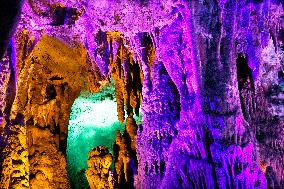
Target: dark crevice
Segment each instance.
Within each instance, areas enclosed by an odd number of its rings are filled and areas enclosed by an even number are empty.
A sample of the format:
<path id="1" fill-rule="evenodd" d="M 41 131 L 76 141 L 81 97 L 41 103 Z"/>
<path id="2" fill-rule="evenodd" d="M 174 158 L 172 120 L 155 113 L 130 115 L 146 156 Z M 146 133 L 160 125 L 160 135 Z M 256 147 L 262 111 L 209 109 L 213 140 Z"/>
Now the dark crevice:
<path id="1" fill-rule="evenodd" d="M 243 88 L 246 82 L 250 82 L 250 87 L 252 91 L 255 91 L 253 78 L 252 73 L 252 71 L 248 64 L 248 57 L 249 56 L 245 55 L 238 54 L 237 61 L 237 69 L 238 87 L 238 88 L 240 92 Z"/>
<path id="2" fill-rule="evenodd" d="M 53 99 L 56 99 L 57 93 L 56 95 L 56 90 L 54 86 L 50 84 L 48 84 L 46 88 L 46 97 L 45 98 L 49 101 Z"/>
<path id="3" fill-rule="evenodd" d="M 66 8 L 64 7 L 58 6 L 54 9 L 53 13 L 52 24 L 50 25 L 57 26 L 64 25 L 65 18 L 66 14 Z"/>
<path id="4" fill-rule="evenodd" d="M 238 54 L 236 62 L 237 66 L 237 72 L 238 88 L 240 96 L 241 108 L 245 119 L 248 120 L 249 112 L 246 108 L 245 101 L 243 93 L 247 93 L 250 92 L 253 94 L 255 93 L 254 80 L 253 81 L 252 71 L 248 64 L 248 56 L 246 55 Z M 254 97 L 250 100 L 254 101 Z"/>
<path id="5" fill-rule="evenodd" d="M 57 76 L 54 76 L 50 78 L 51 81 L 58 80 L 63 80 L 65 78 Z"/>
<path id="6" fill-rule="evenodd" d="M 7 99 L 5 99 L 6 103 L 6 105 L 4 111 L 5 112 L 3 112 L 7 122 L 9 122 L 9 118 L 12 106 L 13 103 L 15 98 L 16 92 L 16 73 L 14 69 L 12 59 L 13 57 L 12 52 L 14 47 L 11 43 L 10 44 L 7 50 L 9 57 L 9 64 L 10 76 L 7 89 L 6 91 L 6 95 Z"/>
<path id="7" fill-rule="evenodd" d="M 0 58 L 1 60 L 5 52 L 7 46 L 12 36 L 13 30 L 15 29 L 15 25 L 20 15 L 22 3 L 25 1 L 21 0 L 10 0 L 4 1 L 6 0 L 2 0 L 1 2 L 0 0 Z"/>

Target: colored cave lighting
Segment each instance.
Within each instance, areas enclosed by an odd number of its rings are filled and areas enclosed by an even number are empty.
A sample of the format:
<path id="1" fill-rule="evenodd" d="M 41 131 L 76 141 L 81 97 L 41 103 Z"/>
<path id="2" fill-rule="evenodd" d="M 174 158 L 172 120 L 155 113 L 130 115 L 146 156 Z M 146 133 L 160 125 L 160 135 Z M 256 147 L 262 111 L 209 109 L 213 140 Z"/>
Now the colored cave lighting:
<path id="1" fill-rule="evenodd" d="M 284 0 L 25 0 L 1 0 L 0 5 L 0 189 L 271 189 L 284 189 Z"/>
<path id="2" fill-rule="evenodd" d="M 81 184 L 77 182 L 80 178 L 84 180 L 85 176 L 84 172 L 87 167 L 88 152 L 97 146 L 101 145 L 107 147 L 113 155 L 113 144 L 115 140 L 116 130 L 124 131 L 124 127 L 125 123 L 121 124 L 118 120 L 117 115 L 117 107 L 116 102 L 114 97 L 114 90 L 113 86 L 106 86 L 99 93 L 95 94 L 87 92 L 82 92 L 80 96 L 75 100 L 71 108 L 71 111 L 68 129 L 67 148 L 67 160 L 68 174 L 71 182 Z M 138 121 L 138 123 L 141 122 L 141 114 L 139 117 L 135 117 Z"/>

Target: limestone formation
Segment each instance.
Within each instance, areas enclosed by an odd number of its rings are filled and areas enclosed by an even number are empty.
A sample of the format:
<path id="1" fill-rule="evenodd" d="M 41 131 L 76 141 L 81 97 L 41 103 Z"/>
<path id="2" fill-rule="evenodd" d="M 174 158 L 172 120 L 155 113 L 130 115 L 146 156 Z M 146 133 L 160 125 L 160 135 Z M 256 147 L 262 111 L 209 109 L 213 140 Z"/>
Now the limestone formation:
<path id="1" fill-rule="evenodd" d="M 119 131 L 117 131 L 116 136 L 115 147 L 116 153 L 115 168 L 115 172 L 116 176 L 117 184 L 119 187 L 127 186 L 130 187 L 133 182 L 131 182 L 131 176 L 133 177 L 133 173 L 132 175 L 129 174 L 130 172 L 131 167 L 130 164 L 132 160 L 129 151 L 127 150 L 127 146 L 125 140 L 121 135 Z"/>
<path id="2" fill-rule="evenodd" d="M 134 58 L 132 52 L 131 54 L 131 49 L 126 48 L 127 42 L 120 33 L 113 32 L 108 34 L 110 35 L 108 40 L 110 44 L 111 48 L 110 54 L 111 54 L 110 58 L 111 64 L 110 63 L 111 69 L 111 75 L 115 82 L 115 89 L 117 103 L 118 113 L 118 117 L 119 121 L 123 123 L 125 119 L 125 109 L 127 114 L 128 115 L 133 113 L 133 109 L 136 114 L 139 114 L 139 109 L 142 98 L 141 94 L 142 92 L 142 84 L 143 77 L 141 73 L 141 69 L 138 63 Z"/>
<path id="3" fill-rule="evenodd" d="M 37 188 L 44 186 L 47 188 L 67 188 L 69 187 L 66 169 L 66 161 L 64 155 L 66 148 L 66 141 L 68 120 L 71 106 L 74 100 L 84 86 L 84 82 L 87 77 L 84 62 L 86 62 L 86 52 L 80 48 L 76 49 L 72 49 L 60 42 L 48 36 L 43 36 L 34 49 L 24 62 L 19 63 L 23 68 L 19 70 L 17 86 L 18 89 L 11 110 L 9 122 L 4 122 L 4 129 L 15 134 L 5 133 L 8 137 L 7 142 L 10 144 L 4 149 L 5 159 L 5 168 L 3 171 L 2 184 L 6 187 L 21 187 L 18 182 L 14 181 L 17 178 L 26 177 L 26 187 Z M 17 165 L 21 175 L 16 175 L 6 174 L 5 172 L 13 172 Z M 19 143 L 19 152 L 20 156 L 15 156 L 13 150 Z M 13 160 L 20 163 L 13 165 Z"/>
<path id="4" fill-rule="evenodd" d="M 125 125 L 125 133 L 117 132 L 114 148 L 114 169 L 112 174 L 111 169 L 112 156 L 106 148 L 99 146 L 89 153 L 87 176 L 91 188 L 136 188 L 141 189 L 204 188 L 279 189 L 284 188 L 283 140 L 284 114 L 284 0 L 149 0 L 145 1 L 121 0 L 117 1 L 103 0 L 92 1 L 82 0 L 56 0 L 44 1 L 30 0 L 17 2 L 12 0 L 7 3 L 0 3 L 0 59 L 0 99 L 0 152 L 1 188 L 69 188 L 65 156 L 70 109 L 74 101 L 82 91 L 88 90 L 96 94 L 109 80 L 114 80 L 118 120 Z M 134 114 L 138 116 L 141 108 L 143 124 L 136 123 Z M 4 6 L 12 6 L 12 12 L 2 11 Z M 15 19 L 19 14 L 20 6 L 22 10 L 19 20 Z M 18 27 L 13 29 L 18 22 Z"/>
<path id="5" fill-rule="evenodd" d="M 126 130 L 125 131 L 125 135 L 126 141 L 130 147 L 132 153 L 136 154 L 136 141 L 137 131 L 138 127 L 134 118 L 133 117 L 133 113 L 131 113 L 126 120 L 126 124 L 125 126 Z"/>
<path id="6" fill-rule="evenodd" d="M 109 153 L 108 149 L 102 146 L 98 146 L 89 152 L 87 164 L 88 164 L 88 168 L 86 171 L 86 175 L 91 189 L 113 189 L 114 185 L 112 175 L 110 172 L 110 167 L 112 163 L 112 155 Z"/>

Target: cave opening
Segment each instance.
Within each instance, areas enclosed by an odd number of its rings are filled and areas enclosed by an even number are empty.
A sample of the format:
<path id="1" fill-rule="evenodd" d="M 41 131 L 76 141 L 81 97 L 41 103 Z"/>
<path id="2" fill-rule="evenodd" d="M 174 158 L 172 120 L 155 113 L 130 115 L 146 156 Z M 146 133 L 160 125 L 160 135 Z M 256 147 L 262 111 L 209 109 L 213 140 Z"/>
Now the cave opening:
<path id="1" fill-rule="evenodd" d="M 122 135 L 125 130 L 125 124 L 118 121 L 114 82 L 112 81 L 107 84 L 96 94 L 86 91 L 82 91 L 79 97 L 74 102 L 71 109 L 68 128 L 67 149 L 66 153 L 68 177 L 69 177 L 71 188 L 76 189 L 90 188 L 85 174 L 87 167 L 88 153 L 94 148 L 98 146 L 103 146 L 108 148 L 110 153 L 113 155 L 113 161 L 115 160 L 115 153 L 113 149 L 113 146 L 115 142 L 116 135 L 116 131 L 120 131 Z M 137 123 L 141 123 L 142 117 L 140 112 L 140 116 L 133 116 Z M 113 171 L 114 167 L 113 162 L 111 168 Z"/>

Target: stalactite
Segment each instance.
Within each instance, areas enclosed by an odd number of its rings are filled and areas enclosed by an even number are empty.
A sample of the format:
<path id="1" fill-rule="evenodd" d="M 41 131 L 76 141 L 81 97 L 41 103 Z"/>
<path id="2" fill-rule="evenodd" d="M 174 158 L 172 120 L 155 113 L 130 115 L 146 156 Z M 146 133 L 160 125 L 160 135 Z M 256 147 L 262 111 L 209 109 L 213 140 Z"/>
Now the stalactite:
<path id="1" fill-rule="evenodd" d="M 140 33 L 137 37 L 138 41 L 136 45 L 137 52 L 142 65 L 144 77 L 143 84 L 143 94 L 142 113 L 144 117 L 141 130 L 138 129 L 137 138 L 137 148 L 136 146 L 138 163 L 138 177 L 135 184 L 137 188 L 155 188 L 159 186 L 165 173 L 169 154 L 168 149 L 177 133 L 174 127 L 174 123 L 179 117 L 179 98 L 177 90 L 166 69 L 163 63 L 156 58 L 154 60 L 151 54 L 156 51 L 153 48 L 153 43 L 148 33 Z"/>
<path id="2" fill-rule="evenodd" d="M 117 103 L 118 116 L 118 120 L 122 123 L 124 122 L 125 118 L 125 114 L 124 105 L 125 107 L 124 101 L 125 103 L 124 97 L 125 87 L 123 69 L 122 71 L 121 61 L 120 59 L 116 59 L 114 63 L 111 64 L 112 68 L 112 76 L 114 80 L 115 84 L 115 92 Z"/>
<path id="3" fill-rule="evenodd" d="M 109 41 L 111 45 L 112 54 L 110 59 L 111 63 L 110 65 L 111 67 L 112 73 L 111 75 L 115 82 L 115 90 L 117 102 L 118 112 L 118 117 L 119 121 L 123 123 L 125 119 L 125 109 L 128 115 L 134 111 L 138 116 L 142 97 L 142 84 L 141 73 L 139 65 L 136 61 L 133 60 L 133 55 L 126 46 L 125 41 L 119 33 L 114 32 L 109 34 Z M 113 44 L 119 45 L 116 49 Z"/>
<path id="4" fill-rule="evenodd" d="M 90 57 L 90 56 L 87 57 L 87 61 L 88 79 L 88 88 L 92 93 L 96 93 L 99 92 L 99 91 L 103 85 L 103 83 L 106 79 L 102 73 L 100 72 L 99 68 L 93 61 Z"/>
<path id="5" fill-rule="evenodd" d="M 16 44 L 8 58 L 1 61 L 0 86 L 0 104 L 2 121 L 0 150 L 3 151 L 3 161 L 2 184 L 4 188 L 14 187 L 31 188 L 44 187 L 48 188 L 69 187 L 66 172 L 64 155 L 65 151 L 68 120 L 71 105 L 82 89 L 95 93 L 111 79 L 115 82 L 118 119 L 121 123 L 125 123 L 126 131 L 122 136 L 118 133 L 115 147 L 115 186 L 106 179 L 113 179 L 109 171 L 110 154 L 102 147 L 90 152 L 88 177 L 93 189 L 97 183 L 105 185 L 101 187 L 173 188 L 282 188 L 284 182 L 283 167 L 283 113 L 282 109 L 283 95 L 283 48 L 283 3 L 279 0 L 264 0 L 258 1 L 234 0 L 166 1 L 156 2 L 152 0 L 142 2 L 124 0 L 110 3 L 109 1 L 82 1 L 39 2 L 31 0 L 25 2 L 19 29 L 14 37 Z M 143 125 L 137 125 L 134 118 L 134 113 L 139 116 L 140 106 L 143 114 Z M 96 161 L 101 158 L 100 150 L 105 152 L 107 165 L 100 168 L 105 162 Z M 9 29 L 10 25 L 1 28 Z M 65 42 L 69 47 L 60 43 Z"/>
<path id="6" fill-rule="evenodd" d="M 51 188 L 56 188 L 60 187 L 65 188 L 69 187 L 66 170 L 66 161 L 64 155 L 66 148 L 66 141 L 68 121 L 71 106 L 74 100 L 84 86 L 84 82 L 87 78 L 87 72 L 85 67 L 82 62 L 86 62 L 86 52 L 82 49 L 72 49 L 50 37 L 44 36 L 38 43 L 27 59 L 26 59 L 19 75 L 18 84 L 18 88 L 11 112 L 11 123 L 6 123 L 11 133 L 7 133 L 9 145 L 5 149 L 5 170 L 3 170 L 3 186 L 8 187 L 9 183 L 9 176 L 4 172 L 16 170 L 18 166 L 8 163 L 14 158 L 20 163 L 16 165 L 26 168 L 19 168 L 22 177 L 26 177 L 26 180 L 22 179 L 26 187 L 36 188 L 40 186 Z M 11 178 L 11 187 L 21 183 Z M 15 153 L 22 154 L 19 157 L 14 155 Z M 60 165 L 60 167 L 55 167 L 55 165 Z M 9 146 L 13 144 L 15 147 Z"/>

